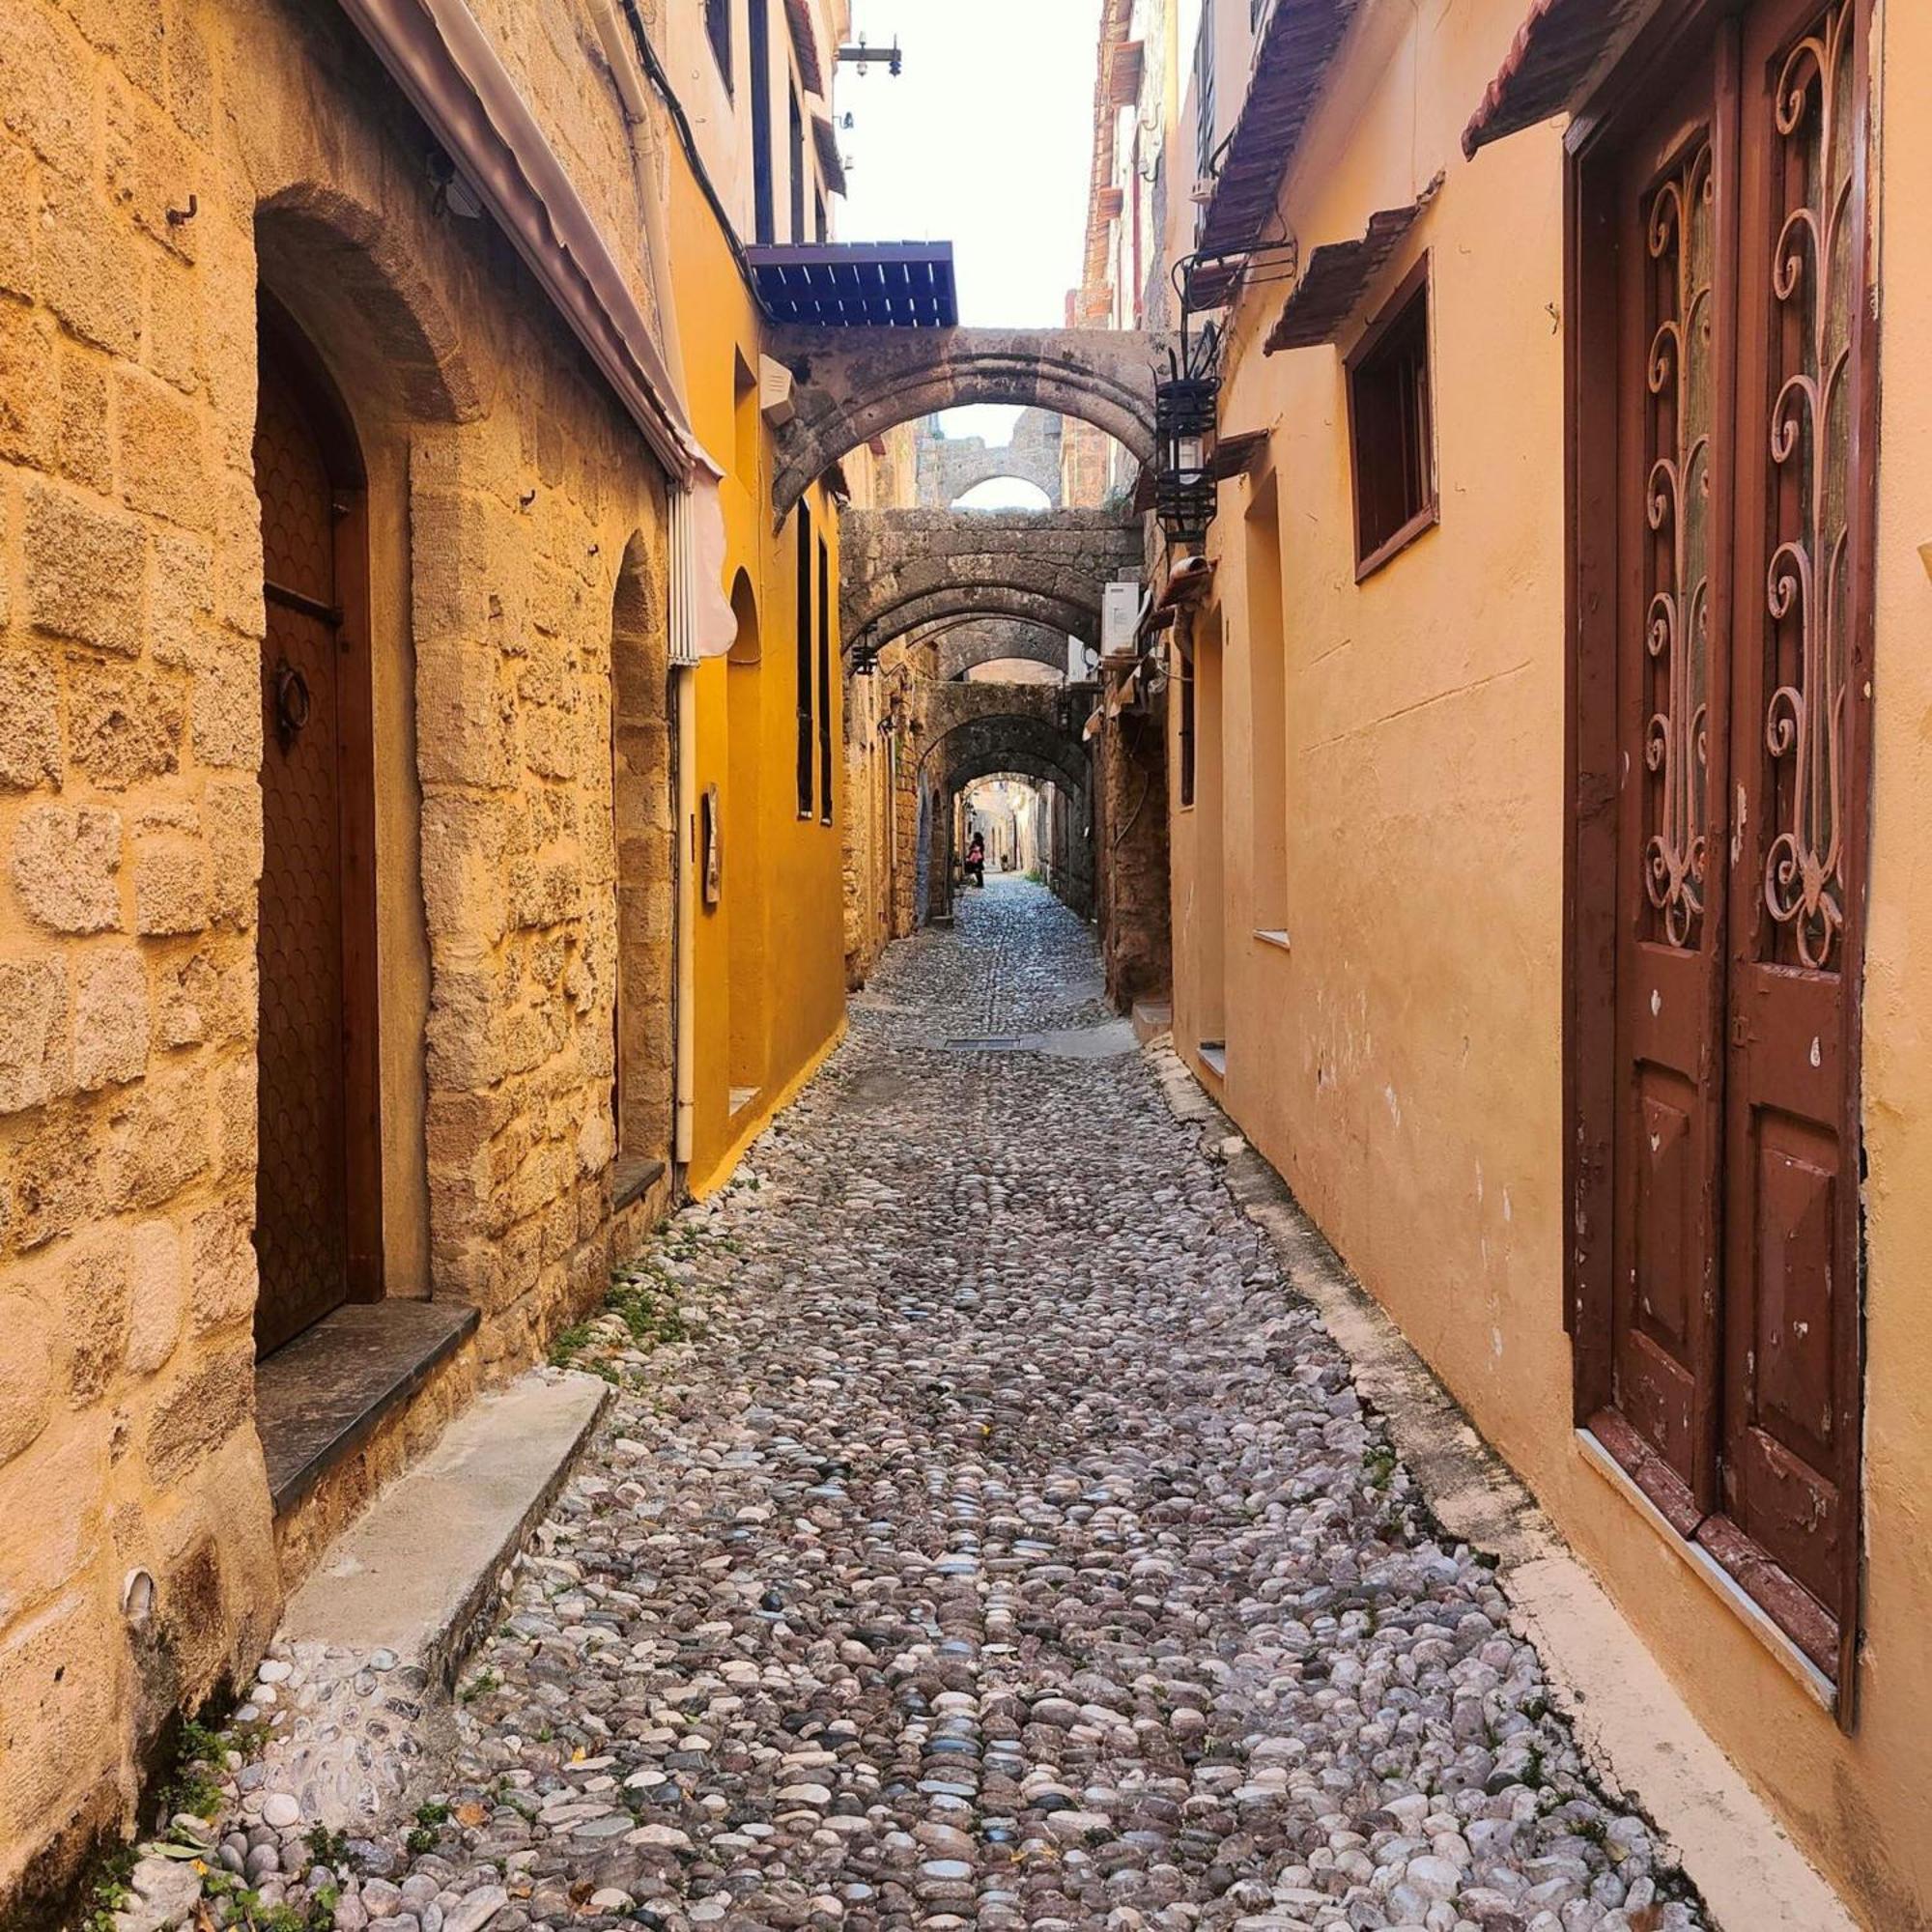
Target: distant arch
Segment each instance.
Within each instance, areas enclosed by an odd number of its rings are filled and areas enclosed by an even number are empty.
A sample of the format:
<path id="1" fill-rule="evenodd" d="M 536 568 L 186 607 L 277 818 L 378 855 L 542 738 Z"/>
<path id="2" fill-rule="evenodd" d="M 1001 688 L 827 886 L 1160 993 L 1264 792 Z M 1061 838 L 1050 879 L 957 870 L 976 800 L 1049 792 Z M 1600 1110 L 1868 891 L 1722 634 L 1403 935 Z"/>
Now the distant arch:
<path id="1" fill-rule="evenodd" d="M 849 451 L 900 424 L 951 409 L 984 404 L 1038 408 L 1085 421 L 1114 437 L 1144 464 L 1153 457 L 1152 394 L 1157 339 L 1138 332 L 1110 330 L 843 329 L 796 327 L 772 331 L 768 350 L 794 377 L 794 417 L 781 432 L 773 487 L 774 519 L 781 525 L 810 483 Z"/>

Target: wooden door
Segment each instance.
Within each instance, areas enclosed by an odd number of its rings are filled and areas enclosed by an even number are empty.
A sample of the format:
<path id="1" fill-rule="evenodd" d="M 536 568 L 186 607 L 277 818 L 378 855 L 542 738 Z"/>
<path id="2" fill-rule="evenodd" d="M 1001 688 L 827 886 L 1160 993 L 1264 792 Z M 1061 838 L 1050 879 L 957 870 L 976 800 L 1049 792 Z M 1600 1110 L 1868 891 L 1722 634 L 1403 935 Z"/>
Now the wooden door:
<path id="1" fill-rule="evenodd" d="M 1868 0 L 1767 0 L 1714 18 L 1657 64 L 1641 120 L 1583 169 L 1577 236 L 1614 258 L 1576 264 L 1585 313 L 1576 384 L 1578 635 L 1612 654 L 1613 738 L 1600 746 L 1615 810 L 1605 845 L 1607 988 L 1583 949 L 1572 954 L 1576 1038 L 1608 1037 L 1608 1080 L 1576 1066 L 1579 1413 L 1679 1530 L 1702 1546 L 1842 1689 L 1856 1637 L 1860 1349 L 1858 1010 L 1869 767 L 1871 484 L 1875 403 L 1866 202 Z M 1591 721 L 1574 716 L 1578 802 L 1572 876 L 1588 882 Z M 1596 1178 L 1590 1092 L 1605 1095 L 1606 1177 Z M 1599 1267 L 1592 1209 L 1600 1189 L 1609 1227 L 1608 1267 Z M 1611 1008 L 1604 1037 L 1587 1017 L 1592 983 Z M 1615 356 L 1612 385 L 1589 368 L 1590 345 Z M 1609 584 L 1613 620 L 1598 629 L 1596 583 Z M 1572 703 L 1587 703 L 1593 673 L 1583 665 Z"/>
<path id="2" fill-rule="evenodd" d="M 1866 251 L 1867 47 L 1862 0 L 1779 0 L 1747 15 L 1744 40 L 1732 801 L 1721 1512 L 1699 1536 L 1754 1595 L 1775 1594 L 1781 1619 L 1825 1669 L 1850 1649 L 1856 1605 L 1860 1383 L 1859 1003 L 1869 771 L 1871 527 L 1875 374 Z M 1817 1617 L 1786 1579 L 1799 1583 L 1829 1614 Z"/>
<path id="3" fill-rule="evenodd" d="M 369 699 L 366 633 L 359 611 L 360 493 L 339 420 L 299 351 L 282 330 L 263 332 L 254 462 L 264 541 L 263 763 L 264 858 L 259 915 L 258 1169 L 255 1235 L 260 1283 L 256 1321 L 257 1350 L 267 1353 L 349 1299 L 380 1292 L 375 1234 L 373 937 L 367 746 Z"/>
<path id="4" fill-rule="evenodd" d="M 1724 794 L 1725 626 L 1729 585 L 1722 566 L 1730 344 L 1719 292 L 1730 238 L 1731 103 L 1717 46 L 1707 50 L 1621 162 L 1618 201 L 1619 352 L 1617 709 L 1623 780 L 1618 828 L 1617 1095 L 1612 1346 L 1614 1416 L 1634 1435 L 1639 1481 L 1685 1534 L 1715 1499 L 1719 1304 L 1717 1177 L 1720 1143 L 1722 1059 L 1712 1049 L 1721 1009 L 1723 900 L 1711 826 Z"/>

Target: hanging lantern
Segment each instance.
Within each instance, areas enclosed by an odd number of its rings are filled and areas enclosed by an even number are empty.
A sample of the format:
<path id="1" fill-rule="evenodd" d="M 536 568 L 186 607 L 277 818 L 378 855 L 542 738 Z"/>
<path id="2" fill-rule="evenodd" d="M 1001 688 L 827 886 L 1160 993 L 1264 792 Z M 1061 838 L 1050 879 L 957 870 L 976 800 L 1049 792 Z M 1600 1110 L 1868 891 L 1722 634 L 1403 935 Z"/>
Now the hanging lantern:
<path id="1" fill-rule="evenodd" d="M 1212 377 L 1177 376 L 1157 384 L 1154 390 L 1156 445 L 1154 482 L 1154 511 L 1170 545 L 1196 550 L 1204 543 L 1215 510 L 1216 484 L 1211 469 L 1216 423 L 1218 384 Z"/>

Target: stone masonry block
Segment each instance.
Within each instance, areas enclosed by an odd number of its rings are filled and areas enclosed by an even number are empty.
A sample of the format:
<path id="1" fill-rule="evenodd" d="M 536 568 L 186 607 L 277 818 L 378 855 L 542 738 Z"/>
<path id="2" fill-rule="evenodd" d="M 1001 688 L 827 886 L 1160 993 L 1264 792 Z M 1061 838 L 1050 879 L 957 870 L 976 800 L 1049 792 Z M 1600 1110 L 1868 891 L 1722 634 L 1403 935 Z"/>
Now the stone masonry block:
<path id="1" fill-rule="evenodd" d="M 420 775 L 425 784 L 449 783 L 501 788 L 515 783 L 515 702 L 500 677 L 500 653 L 489 643 L 445 634 L 417 639 L 417 739 Z"/>
<path id="2" fill-rule="evenodd" d="M 33 1740 L 32 1747 L 0 1753 L 0 1843 L 15 1846 L 39 1842 L 52 1814 L 89 1782 L 109 1776 L 122 1748 L 120 1727 L 112 1721 L 117 1646 L 99 1616 L 95 1593 L 73 1591 L 0 1635 L 0 1710 L 7 1713 L 10 1735 Z"/>
<path id="3" fill-rule="evenodd" d="M 253 640 L 223 636 L 200 651 L 192 682 L 191 734 L 197 761 L 205 766 L 256 771 L 264 752 L 261 654 Z"/>
<path id="4" fill-rule="evenodd" d="M 0 960 L 0 1116 L 44 1103 L 69 1088 L 68 999 L 65 974 L 58 958 Z"/>
<path id="5" fill-rule="evenodd" d="M 0 10 L 0 71 L 9 77 L 0 104 L 0 125 L 56 171 L 79 183 L 91 169 L 93 145 L 92 96 L 86 49 L 66 27 L 49 18 L 44 7 L 12 5 Z"/>
<path id="6" fill-rule="evenodd" d="M 66 1264 L 61 1277 L 63 1321 L 59 1335 L 66 1358 L 68 1401 L 73 1407 L 83 1407 L 104 1393 L 127 1353 L 131 1290 L 129 1257 L 123 1231 L 111 1227 L 91 1237 Z"/>
<path id="7" fill-rule="evenodd" d="M 80 934 L 113 929 L 122 923 L 117 874 L 120 865 L 122 831 L 119 813 L 104 809 L 48 805 L 28 810 L 15 829 L 12 866 L 13 885 L 28 916 L 43 926 L 58 932 Z"/>
<path id="8" fill-rule="evenodd" d="M 263 793 L 253 778 L 239 780 L 210 780 L 203 793 L 202 819 L 211 860 L 211 915 L 215 921 L 241 927 L 253 925 L 257 892 L 264 863 Z"/>
<path id="9" fill-rule="evenodd" d="M 126 229 L 97 204 L 91 185 L 48 178 L 44 183 L 46 214 L 38 237 L 38 268 L 42 296 L 74 334 L 123 358 L 138 355 L 143 279 Z"/>
<path id="10" fill-rule="evenodd" d="M 99 1542 L 100 1509 L 109 1467 L 107 1447 L 97 1427 L 73 1426 L 49 1432 L 32 1450 L 0 1469 L 0 1520 L 8 1522 L 9 1534 L 0 1544 L 0 1629 L 71 1584 L 82 1574 Z"/>
<path id="11" fill-rule="evenodd" d="M 508 835 L 506 808 L 500 801 L 459 792 L 438 791 L 425 796 L 422 809 L 422 871 L 427 925 L 432 937 L 466 933 L 493 944 L 502 936 L 506 923 L 504 870 Z"/>
<path id="12" fill-rule="evenodd" d="M 212 508 L 198 414 L 188 403 L 143 371 L 118 370 L 118 463 L 122 494 L 130 508 L 162 518 L 185 529 L 207 529 Z"/>
<path id="13" fill-rule="evenodd" d="M 211 895 L 207 848 L 201 839 L 178 835 L 162 835 L 138 840 L 133 868 L 137 930 L 146 936 L 201 932 L 210 924 Z"/>
<path id="14" fill-rule="evenodd" d="M 55 377 L 55 337 L 51 323 L 38 312 L 10 305 L 0 306 L 0 459 L 44 469 L 54 468 L 60 407 Z"/>
<path id="15" fill-rule="evenodd" d="M 242 1321 L 253 1311 L 257 1293 L 256 1262 L 250 1235 L 251 1213 L 247 1203 L 230 1199 L 196 1214 L 190 1227 L 190 1317 L 195 1332 L 205 1332 Z"/>
<path id="16" fill-rule="evenodd" d="M 176 679 L 150 675 L 128 666 L 81 662 L 71 667 L 69 677 L 69 746 L 71 758 L 79 771 L 103 790 L 124 790 L 177 771 L 184 743 L 185 704 Z"/>
<path id="17" fill-rule="evenodd" d="M 211 641 L 205 633 L 213 615 L 213 549 L 206 539 L 182 531 L 158 530 L 154 537 L 148 591 L 150 654 L 156 663 L 181 668 L 198 668 L 207 662 Z M 211 757 L 202 740 L 205 726 L 196 719 L 196 753 L 201 762 L 231 762 Z M 232 761 L 253 763 L 259 760 L 260 728 L 259 716 L 252 731 L 255 757 Z M 250 668 L 259 679 L 258 653 L 251 648 L 246 653 Z M 261 708 L 256 685 L 256 711 Z"/>
<path id="18" fill-rule="evenodd" d="M 122 1237 L 128 1264 L 128 1302 L 126 1364 L 129 1373 L 142 1377 L 156 1372 L 171 1358 L 182 1331 L 185 1300 L 180 1232 L 171 1222 L 156 1220 L 138 1225 Z"/>
<path id="19" fill-rule="evenodd" d="M 13 1237 L 18 1249 L 27 1252 L 72 1230 L 100 1209 L 101 1192 L 96 1161 L 97 1151 L 86 1117 L 65 1103 L 47 1107 L 30 1136 L 10 1149 L 13 1188 Z"/>
<path id="20" fill-rule="evenodd" d="M 210 1457 L 250 1416 L 254 1385 L 252 1346 L 239 1342 L 200 1360 L 165 1389 L 149 1416 L 144 1442 L 146 1463 L 151 1479 L 166 1488 L 180 1482 Z"/>
<path id="21" fill-rule="evenodd" d="M 36 297 L 38 279 L 35 243 L 39 223 L 40 200 L 39 169 L 28 150 L 9 142 L 0 144 L 0 292 L 31 302 Z M 0 105 L 1 117 L 12 100 L 11 94 Z"/>
<path id="22" fill-rule="evenodd" d="M 59 1393 L 59 1378 L 54 1352 L 55 1328 L 50 1313 L 41 1300 L 21 1293 L 0 1294 L 0 1333 L 7 1337 L 6 1349 L 0 1350 L 0 1463 L 10 1461 L 37 1439 L 52 1415 Z"/>
<path id="23" fill-rule="evenodd" d="M 130 946 L 118 946 L 85 954 L 78 965 L 75 1009 L 74 1081 L 84 1091 L 138 1079 L 146 1069 L 150 1039 L 149 993 L 146 973 L 139 953 Z"/>
<path id="24" fill-rule="evenodd" d="M 198 158 L 156 101 L 110 84 L 104 95 L 104 183 L 110 204 L 153 241 L 190 263 L 195 257 L 202 227 L 197 221 L 170 222 L 168 212 L 185 206 L 182 184 L 196 179 Z M 141 9 L 126 0 L 114 0 L 114 12 L 132 14 Z"/>
<path id="25" fill-rule="evenodd" d="M 41 630 L 120 656 L 135 657 L 141 648 L 142 587 L 145 563 L 143 531 L 136 521 L 37 483 L 26 491 L 24 555 L 27 617 Z"/>
<path id="26" fill-rule="evenodd" d="M 19 649 L 0 649 L 0 786 L 30 790 L 43 782 L 60 783 L 62 774 L 58 682 L 52 667 L 40 654 Z"/>
<path id="27" fill-rule="evenodd" d="M 58 363 L 58 406 L 56 465 L 61 474 L 82 487 L 101 495 L 110 494 L 113 484 L 113 452 L 108 400 L 111 360 L 93 349 L 71 343 L 63 343 Z"/>

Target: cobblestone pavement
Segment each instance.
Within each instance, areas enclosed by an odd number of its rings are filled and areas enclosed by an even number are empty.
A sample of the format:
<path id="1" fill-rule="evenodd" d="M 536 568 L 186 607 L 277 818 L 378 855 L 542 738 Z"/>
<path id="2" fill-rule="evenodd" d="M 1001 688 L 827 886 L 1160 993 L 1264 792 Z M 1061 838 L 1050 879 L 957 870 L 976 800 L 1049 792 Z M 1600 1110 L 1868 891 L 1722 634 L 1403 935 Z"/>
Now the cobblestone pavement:
<path id="1" fill-rule="evenodd" d="M 309 1861 L 291 1798 L 245 1788 L 220 1853 L 298 1911 L 334 1887 L 333 1924 L 435 1932 L 604 1926 L 1426 1928 L 1426 1932 L 1654 1932 L 1702 1923 L 1640 1821 L 1596 1796 L 1483 1557 L 1443 1544 L 1314 1312 L 1295 1298 L 1135 1053 L 1088 1061 L 958 1044 L 1105 1021 L 1087 931 L 1039 888 L 1005 881 L 965 900 L 958 928 L 900 946 L 855 1008 L 851 1038 L 720 1201 L 679 1215 L 575 1351 L 623 1385 L 593 1449 L 554 1511 L 460 1690 L 456 1750 L 420 1815 Z M 284 1651 L 270 1666 L 288 1699 L 309 1664 Z"/>

